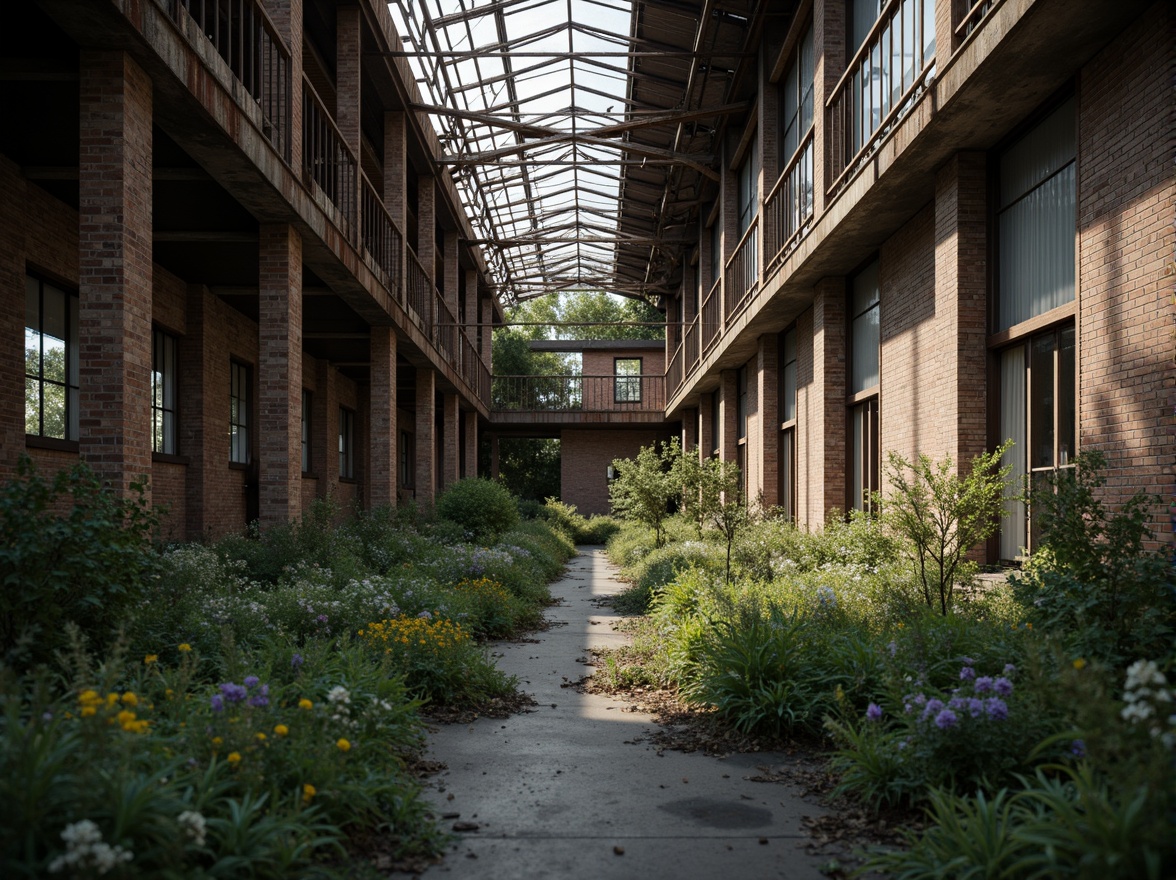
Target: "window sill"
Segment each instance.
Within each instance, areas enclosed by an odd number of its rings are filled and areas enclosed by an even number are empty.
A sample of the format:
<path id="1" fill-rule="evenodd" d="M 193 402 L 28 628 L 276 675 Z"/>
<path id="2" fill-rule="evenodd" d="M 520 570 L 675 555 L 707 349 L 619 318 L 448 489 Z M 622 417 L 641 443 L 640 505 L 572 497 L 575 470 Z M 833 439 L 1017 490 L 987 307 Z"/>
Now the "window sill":
<path id="1" fill-rule="evenodd" d="M 79 444 L 77 440 L 69 440 L 26 434 L 26 446 L 32 448 L 36 448 L 76 453 L 79 453 Z"/>
<path id="2" fill-rule="evenodd" d="M 152 461 L 157 462 L 175 464 L 187 466 L 190 462 L 188 457 L 172 454 L 152 452 Z"/>
<path id="3" fill-rule="evenodd" d="M 354 477 L 348 477 L 340 476 L 338 480 L 340 484 L 348 484 L 353 485 L 358 484 L 359 480 Z"/>
<path id="4" fill-rule="evenodd" d="M 235 462 L 231 461 L 228 464 L 229 469 L 232 470 L 246 471 L 250 469 L 251 465 L 250 463 Z"/>

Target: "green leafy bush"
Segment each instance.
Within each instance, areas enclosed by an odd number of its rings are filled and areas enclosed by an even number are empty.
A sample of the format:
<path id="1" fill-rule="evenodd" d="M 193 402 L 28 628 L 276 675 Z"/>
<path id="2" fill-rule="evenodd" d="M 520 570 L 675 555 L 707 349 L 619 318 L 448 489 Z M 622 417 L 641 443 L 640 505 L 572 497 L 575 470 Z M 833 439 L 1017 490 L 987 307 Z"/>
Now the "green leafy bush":
<path id="1" fill-rule="evenodd" d="M 468 539 L 482 543 L 492 543 L 504 533 L 515 527 L 519 521 L 518 505 L 515 499 L 505 487 L 499 483 L 481 478 L 462 479 L 446 489 L 436 501 L 436 511 L 439 518 L 458 524 L 467 534 Z"/>
<path id="2" fill-rule="evenodd" d="M 681 447 L 676 438 L 669 442 L 642 447 L 634 459 L 616 459 L 613 463 L 617 476 L 609 485 L 610 502 L 619 516 L 648 526 L 654 533 L 654 547 L 660 547 L 664 542 L 664 525 L 670 514 L 670 503 L 680 496 L 682 488 L 675 465 L 681 456 Z"/>
<path id="3" fill-rule="evenodd" d="M 0 660 L 20 670 L 51 659 L 66 643 L 65 624 L 74 623 L 94 646 L 108 645 L 140 599 L 155 573 L 157 559 L 150 542 L 158 520 L 145 499 L 146 483 L 133 483 L 131 497 L 120 498 L 102 485 L 84 462 L 60 471 L 48 479 L 41 475 L 27 456 L 20 457 L 16 477 L 0 488 Z"/>
<path id="4" fill-rule="evenodd" d="M 603 544 L 622 527 L 620 522 L 612 517 L 595 515 L 587 518 L 577 513 L 575 506 L 548 497 L 539 511 L 539 515 L 568 535 L 574 544 Z"/>

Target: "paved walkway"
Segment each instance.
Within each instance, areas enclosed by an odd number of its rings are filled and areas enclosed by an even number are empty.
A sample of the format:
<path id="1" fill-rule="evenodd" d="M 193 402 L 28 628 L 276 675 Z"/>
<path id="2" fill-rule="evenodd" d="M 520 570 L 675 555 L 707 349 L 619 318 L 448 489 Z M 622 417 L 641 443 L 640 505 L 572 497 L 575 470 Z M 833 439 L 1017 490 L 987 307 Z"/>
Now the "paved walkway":
<path id="1" fill-rule="evenodd" d="M 667 751 L 660 757 L 650 744 L 632 742 L 653 726 L 649 715 L 621 711 L 624 703 L 559 686 L 590 671 L 581 661 L 589 647 L 615 645 L 626 639 L 610 626 L 618 615 L 591 600 L 623 590 L 601 549 L 582 550 L 551 591 L 562 602 L 547 611 L 553 628 L 539 635 L 539 643 L 502 643 L 492 647 L 502 669 L 519 677 L 522 689 L 533 694 L 539 705 L 530 713 L 443 727 L 431 737 L 430 758 L 448 764 L 426 795 L 447 818 L 445 827 L 465 827 L 443 863 L 427 870 L 427 878 L 600 880 L 604 878 L 694 878 L 818 880 L 817 860 L 804 854 L 800 817 L 821 814 L 820 807 L 800 801 L 787 786 L 746 781 L 763 765 L 784 763 L 784 756 L 761 753 L 719 759 Z"/>

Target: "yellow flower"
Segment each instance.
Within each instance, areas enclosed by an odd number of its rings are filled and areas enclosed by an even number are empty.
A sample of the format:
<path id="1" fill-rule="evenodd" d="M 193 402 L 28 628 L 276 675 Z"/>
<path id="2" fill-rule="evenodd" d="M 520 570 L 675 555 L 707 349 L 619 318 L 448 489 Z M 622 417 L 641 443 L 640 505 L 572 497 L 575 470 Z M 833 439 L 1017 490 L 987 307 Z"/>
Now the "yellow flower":
<path id="1" fill-rule="evenodd" d="M 241 754 L 235 751 L 228 754 L 226 759 L 229 764 L 235 766 L 240 763 L 241 759 Z"/>
<path id="2" fill-rule="evenodd" d="M 262 732 L 257 732 L 254 738 L 263 743 L 267 738 L 266 734 Z"/>
<path id="3" fill-rule="evenodd" d="M 280 737 L 284 737 L 288 735 L 289 731 L 288 727 L 283 724 L 279 724 L 274 727 L 274 733 Z"/>
<path id="4" fill-rule="evenodd" d="M 351 749 L 351 743 L 345 738 L 340 738 L 336 743 L 337 748 L 341 751 L 346 752 Z"/>
<path id="5" fill-rule="evenodd" d="M 138 697 L 132 692 L 125 692 L 121 698 L 121 702 L 125 705 L 133 707 L 138 705 Z"/>
<path id="6" fill-rule="evenodd" d="M 112 692 L 106 695 L 106 703 L 108 707 L 112 707 L 116 705 L 119 701 L 119 694 Z"/>
<path id="7" fill-rule="evenodd" d="M 223 738 L 219 736 L 214 736 L 211 741 L 213 745 L 218 747 L 223 744 Z"/>
<path id="8" fill-rule="evenodd" d="M 1084 658 L 1078 658 L 1073 661 L 1073 669 L 1081 671 L 1087 664 Z"/>
<path id="9" fill-rule="evenodd" d="M 299 699 L 298 708 L 305 710 L 309 710 L 313 708 L 313 704 L 312 701 L 306 698 Z"/>
<path id="10" fill-rule="evenodd" d="M 165 691 L 165 698 L 171 699 L 174 695 L 174 690 L 168 687 Z"/>
<path id="11" fill-rule="evenodd" d="M 192 646 L 188 643 L 181 643 L 178 647 L 178 651 L 182 653 L 187 653 L 192 651 Z"/>
<path id="12" fill-rule="evenodd" d="M 82 707 L 80 711 L 80 717 L 91 717 L 95 715 L 97 711 L 96 707 L 91 705 L 87 705 Z"/>
<path id="13" fill-rule="evenodd" d="M 129 724 L 134 721 L 136 717 L 135 713 L 128 710 L 123 710 L 118 713 L 117 718 L 120 725 L 126 730 L 128 725 Z"/>
<path id="14" fill-rule="evenodd" d="M 149 665 L 154 664 L 158 662 L 158 654 L 147 654 L 144 659 L 144 664 Z"/>
<path id="15" fill-rule="evenodd" d="M 80 694 L 78 699 L 80 704 L 84 706 L 93 706 L 98 704 L 102 701 L 100 695 L 92 689 L 89 689 L 84 691 Z"/>
<path id="16" fill-rule="evenodd" d="M 309 803 L 317 793 L 317 789 L 311 784 L 307 783 L 303 785 L 303 803 Z"/>
<path id="17" fill-rule="evenodd" d="M 1027 622 L 1025 626 L 1027 627 L 1025 628 L 1031 631 L 1033 628 L 1032 623 Z"/>
<path id="18" fill-rule="evenodd" d="M 835 690 L 835 699 L 839 702 L 843 702 L 845 698 L 845 695 L 841 685 L 838 685 Z"/>

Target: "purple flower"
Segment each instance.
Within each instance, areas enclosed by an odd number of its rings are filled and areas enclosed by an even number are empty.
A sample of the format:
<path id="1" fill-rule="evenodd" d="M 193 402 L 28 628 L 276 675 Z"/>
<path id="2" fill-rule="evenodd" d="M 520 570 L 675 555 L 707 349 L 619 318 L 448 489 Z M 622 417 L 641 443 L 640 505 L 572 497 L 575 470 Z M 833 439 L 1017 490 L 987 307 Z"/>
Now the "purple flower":
<path id="1" fill-rule="evenodd" d="M 996 721 L 1002 721 L 1007 719 L 1008 715 L 1008 707 L 1004 700 L 996 697 L 986 699 L 984 706 L 985 711 L 989 718 Z"/>
<path id="2" fill-rule="evenodd" d="M 895 641 L 892 641 L 888 644 L 887 649 L 891 658 L 895 657 L 897 653 L 897 645 Z"/>
<path id="3" fill-rule="evenodd" d="M 969 702 L 967 698 L 959 697 L 955 697 L 948 702 L 947 707 L 954 711 L 962 711 L 968 708 Z"/>
<path id="4" fill-rule="evenodd" d="M 927 699 L 924 695 L 920 693 L 914 697 L 913 703 L 918 706 L 922 706 L 926 704 Z"/>
<path id="5" fill-rule="evenodd" d="M 210 701 L 211 707 L 214 712 L 222 712 L 224 709 L 224 702 L 222 697 L 219 693 L 211 697 Z"/>
<path id="6" fill-rule="evenodd" d="M 255 687 L 259 683 L 260 679 L 254 675 L 250 675 L 245 678 L 243 684 L 244 682 L 245 687 L 250 688 Z"/>
<path id="7" fill-rule="evenodd" d="M 328 621 L 328 616 L 324 614 L 320 614 L 315 618 L 318 623 L 326 624 Z"/>
<path id="8" fill-rule="evenodd" d="M 969 715 L 974 718 L 979 717 L 983 711 L 983 701 L 976 698 L 970 698 L 967 702 Z"/>
<path id="9" fill-rule="evenodd" d="M 297 670 L 304 664 L 304 660 L 300 653 L 294 653 L 290 662 L 292 669 Z"/>
<path id="10" fill-rule="evenodd" d="M 1011 663 L 1005 665 L 1003 671 L 1005 676 L 1011 676 L 1015 675 L 1017 671 L 1017 667 Z"/>
<path id="11" fill-rule="evenodd" d="M 945 708 L 936 716 L 935 721 L 936 726 L 941 729 L 949 729 L 957 725 L 957 715 L 951 710 Z"/>
<path id="12" fill-rule="evenodd" d="M 267 706 L 269 703 L 268 697 L 261 694 L 259 694 L 249 699 L 249 705 L 259 708 Z"/>
<path id="13" fill-rule="evenodd" d="M 220 689 L 221 693 L 226 700 L 232 703 L 240 702 L 246 699 L 247 695 L 247 689 L 241 685 L 230 682 L 220 684 Z"/>
<path id="14" fill-rule="evenodd" d="M 882 719 L 883 711 L 881 707 L 875 703 L 871 702 L 868 706 L 866 713 L 867 719 L 874 723 Z"/>
<path id="15" fill-rule="evenodd" d="M 935 717 L 940 712 L 945 709 L 943 702 L 938 699 L 931 699 L 927 701 L 923 711 L 922 717 L 924 720 Z"/>
<path id="16" fill-rule="evenodd" d="M 992 690 L 993 686 L 993 679 L 987 675 L 976 679 L 973 686 L 976 693 L 986 693 Z"/>
<path id="17" fill-rule="evenodd" d="M 1078 758 L 1084 758 L 1086 754 L 1086 749 L 1084 741 L 1081 739 L 1074 739 L 1071 745 L 1071 754 Z"/>
<path id="18" fill-rule="evenodd" d="M 1006 697 L 1012 694 L 1014 688 L 1012 682 L 1004 677 L 998 677 L 992 685 L 997 694 L 1003 697 Z"/>
<path id="19" fill-rule="evenodd" d="M 959 658 L 959 662 L 967 666 L 974 665 L 975 661 L 972 657 L 964 656 Z"/>
<path id="20" fill-rule="evenodd" d="M 961 681 L 970 681 L 975 679 L 976 675 L 973 667 L 965 665 L 960 670 L 959 677 Z"/>

